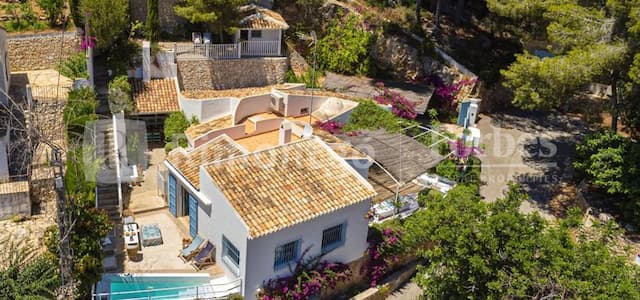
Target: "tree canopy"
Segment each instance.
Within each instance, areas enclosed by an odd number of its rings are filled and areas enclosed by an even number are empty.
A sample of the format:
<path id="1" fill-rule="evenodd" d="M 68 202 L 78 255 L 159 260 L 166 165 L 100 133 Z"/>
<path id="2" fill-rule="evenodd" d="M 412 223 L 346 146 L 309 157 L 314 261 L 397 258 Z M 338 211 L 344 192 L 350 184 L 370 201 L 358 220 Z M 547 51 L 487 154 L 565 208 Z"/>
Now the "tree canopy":
<path id="1" fill-rule="evenodd" d="M 481 202 L 475 191 L 460 185 L 453 189 L 442 199 L 436 198 L 426 203 L 426 208 L 406 220 L 405 228 L 409 228 L 404 240 L 416 243 L 432 242 L 432 247 L 420 250 L 418 254 L 426 258 L 429 264 L 420 268 L 414 280 L 422 287 L 428 299 L 454 299 L 557 298 L 603 298 L 635 299 L 640 297 L 640 276 L 637 269 L 626 264 L 625 258 L 614 255 L 609 251 L 603 239 L 588 239 L 581 235 L 574 239 L 567 228 L 547 224 L 538 214 L 523 214 L 519 212 L 520 203 L 528 197 L 515 185 L 511 186 L 506 197 L 491 203 Z"/>
<path id="2" fill-rule="evenodd" d="M 208 27 L 207 29 L 217 33 L 222 44 L 222 39 L 224 32 L 233 33 L 238 25 L 240 17 L 238 7 L 246 3 L 242 0 L 185 0 L 174 7 L 176 15 L 186 18 L 190 22 L 196 24 L 202 24 Z"/>
<path id="3" fill-rule="evenodd" d="M 519 31 L 522 40 L 545 40 L 554 57 L 541 58 L 525 53 L 517 56 L 516 60 L 508 69 L 504 70 L 505 84 L 515 91 L 514 104 L 525 109 L 547 109 L 558 108 L 570 103 L 574 94 L 584 89 L 588 83 L 595 82 L 610 84 L 612 88 L 610 111 L 612 115 L 612 127 L 616 129 L 618 114 L 634 129 L 640 128 L 640 116 L 630 103 L 638 103 L 637 99 L 640 94 L 639 83 L 635 80 L 640 60 L 640 25 L 639 0 L 580 1 L 534 0 L 487 0 L 487 6 L 493 13 L 523 27 L 536 25 L 546 29 L 532 36 Z"/>
<path id="4" fill-rule="evenodd" d="M 91 34 L 96 37 L 96 48 L 103 50 L 109 50 L 118 41 L 126 37 L 126 31 L 129 24 L 129 0 L 80 0 L 80 6 L 83 19 L 83 23 L 89 22 Z"/>

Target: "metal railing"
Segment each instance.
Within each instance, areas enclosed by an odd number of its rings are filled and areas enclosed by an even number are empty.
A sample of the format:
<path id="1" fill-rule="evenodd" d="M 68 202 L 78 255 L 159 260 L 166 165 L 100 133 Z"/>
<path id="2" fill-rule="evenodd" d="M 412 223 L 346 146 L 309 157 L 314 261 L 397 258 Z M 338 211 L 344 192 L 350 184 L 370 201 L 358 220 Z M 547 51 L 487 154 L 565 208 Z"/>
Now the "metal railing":
<path id="1" fill-rule="evenodd" d="M 281 56 L 280 41 L 244 41 L 239 43 L 225 44 L 174 44 L 174 51 L 176 58 L 193 59 L 237 59 L 242 57 Z"/>
<path id="2" fill-rule="evenodd" d="M 181 299 L 185 300 L 190 299 L 225 299 L 232 294 L 241 294 L 241 279 L 239 278 L 226 283 L 220 284 L 207 284 L 190 286 L 184 287 L 164 288 L 119 292 L 101 293 L 93 293 L 93 299 L 98 300 L 107 300 L 111 298 L 111 296 L 118 296 L 119 299 L 128 300 L 157 299 Z M 163 293 L 170 292 L 175 291 L 180 295 L 153 295 L 156 293 Z"/>
<path id="3" fill-rule="evenodd" d="M 242 56 L 279 56 L 280 54 L 279 47 L 281 42 L 277 41 L 244 41 L 240 43 L 241 45 L 241 50 Z"/>

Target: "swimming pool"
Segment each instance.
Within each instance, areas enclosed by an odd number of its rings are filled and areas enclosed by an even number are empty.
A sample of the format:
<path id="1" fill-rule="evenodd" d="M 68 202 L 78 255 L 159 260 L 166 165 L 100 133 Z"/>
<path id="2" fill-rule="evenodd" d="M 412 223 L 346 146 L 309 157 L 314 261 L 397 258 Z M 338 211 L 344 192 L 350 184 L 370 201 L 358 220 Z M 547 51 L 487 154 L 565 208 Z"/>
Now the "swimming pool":
<path id="1" fill-rule="evenodd" d="M 197 286 L 209 283 L 211 279 L 207 274 L 109 274 L 105 274 L 100 282 L 96 286 L 97 299 L 112 300 L 155 299 L 178 299 L 189 295 L 191 291 Z"/>

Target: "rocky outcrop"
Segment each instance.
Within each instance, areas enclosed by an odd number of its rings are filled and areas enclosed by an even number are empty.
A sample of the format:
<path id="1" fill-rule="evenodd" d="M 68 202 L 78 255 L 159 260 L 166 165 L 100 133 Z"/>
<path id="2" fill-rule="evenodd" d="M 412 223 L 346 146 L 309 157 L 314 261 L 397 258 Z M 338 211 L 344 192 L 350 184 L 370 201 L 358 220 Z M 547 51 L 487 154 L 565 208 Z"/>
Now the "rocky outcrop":
<path id="1" fill-rule="evenodd" d="M 406 37 L 397 35 L 385 34 L 380 34 L 377 38 L 372 50 L 372 58 L 375 60 L 377 68 L 381 71 L 386 73 L 399 80 L 413 79 L 418 78 L 430 73 L 433 68 L 433 59 L 422 55 L 422 50 L 413 45 L 418 43 L 410 40 Z"/>
<path id="2" fill-rule="evenodd" d="M 283 83 L 288 66 L 288 60 L 285 56 L 275 58 L 251 58 L 220 60 L 178 60 L 178 69 L 179 77 L 183 90 L 187 91 L 192 90 L 230 89 L 250 87 L 258 87 Z"/>
<path id="3" fill-rule="evenodd" d="M 11 72 L 20 71 L 33 70 L 52 69 L 56 67 L 61 60 L 65 59 L 77 51 L 80 47 L 81 39 L 75 31 L 64 33 L 64 40 L 62 33 L 46 33 L 10 36 L 8 40 L 9 48 L 9 64 Z"/>

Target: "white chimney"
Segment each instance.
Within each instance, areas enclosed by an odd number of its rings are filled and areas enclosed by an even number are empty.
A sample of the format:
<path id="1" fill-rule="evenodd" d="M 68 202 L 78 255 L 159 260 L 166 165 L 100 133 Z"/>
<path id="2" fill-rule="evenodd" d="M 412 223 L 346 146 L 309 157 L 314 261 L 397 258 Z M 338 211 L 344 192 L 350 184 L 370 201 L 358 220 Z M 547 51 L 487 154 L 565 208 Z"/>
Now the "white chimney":
<path id="1" fill-rule="evenodd" d="M 286 120 L 281 123 L 279 131 L 279 145 L 283 145 L 288 143 L 291 141 L 292 131 L 292 125 L 288 120 L 287 122 Z"/>
<path id="2" fill-rule="evenodd" d="M 149 41 L 143 41 L 142 52 L 142 77 L 144 82 L 146 82 L 150 81 L 151 77 L 151 53 L 150 51 L 151 45 Z"/>

